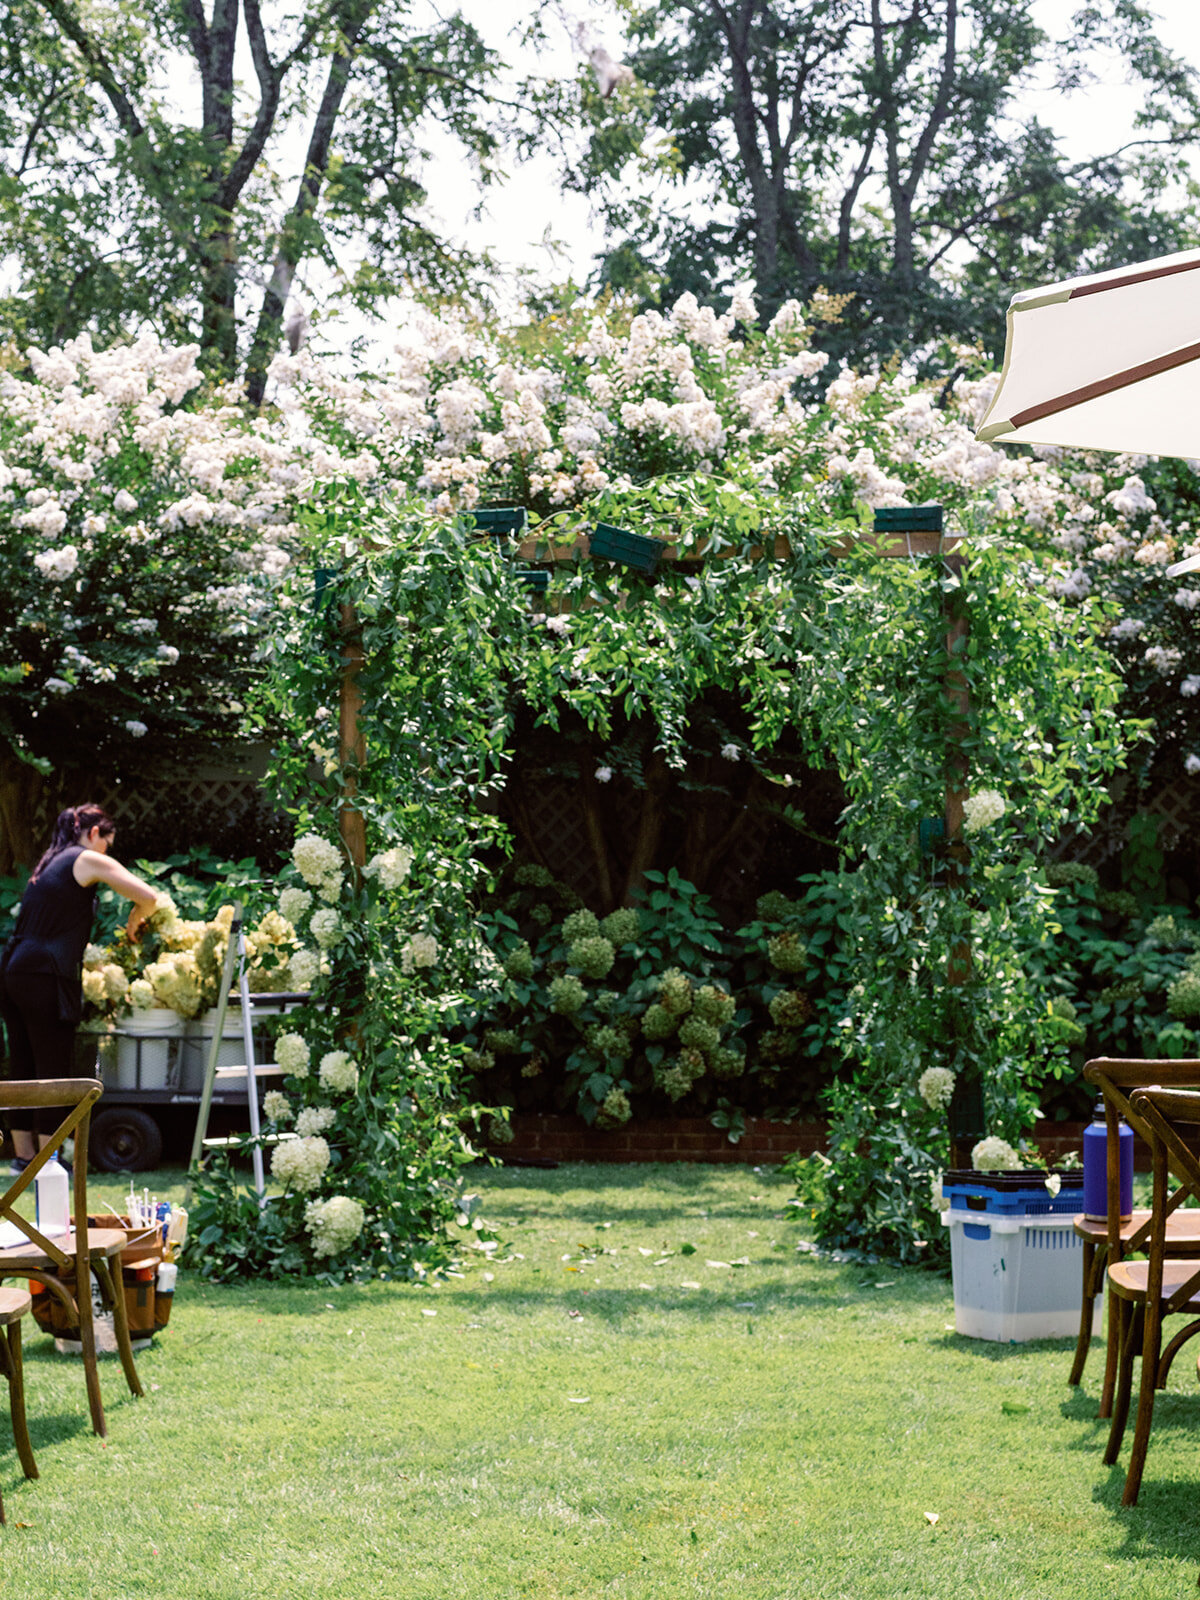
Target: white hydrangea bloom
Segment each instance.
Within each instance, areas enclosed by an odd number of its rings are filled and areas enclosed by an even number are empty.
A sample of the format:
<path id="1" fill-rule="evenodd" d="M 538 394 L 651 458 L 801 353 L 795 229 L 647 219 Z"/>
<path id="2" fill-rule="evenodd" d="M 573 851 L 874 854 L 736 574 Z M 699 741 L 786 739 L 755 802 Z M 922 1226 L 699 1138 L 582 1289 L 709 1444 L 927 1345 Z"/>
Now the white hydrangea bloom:
<path id="1" fill-rule="evenodd" d="M 152 984 L 144 978 L 139 978 L 132 981 L 129 986 L 127 998 L 132 1008 L 136 1010 L 148 1009 L 154 1005 L 154 992 Z"/>
<path id="2" fill-rule="evenodd" d="M 274 1148 L 271 1159 L 272 1176 L 286 1187 L 299 1191 L 309 1191 L 318 1187 L 330 1160 L 329 1145 L 318 1135 L 283 1140 Z"/>
<path id="3" fill-rule="evenodd" d="M 302 1137 L 321 1134 L 336 1121 L 336 1113 L 333 1108 L 325 1106 L 309 1106 L 302 1109 L 297 1115 L 295 1125 L 296 1132 Z"/>
<path id="4" fill-rule="evenodd" d="M 341 1049 L 326 1053 L 322 1058 L 318 1070 L 319 1080 L 324 1087 L 336 1092 L 351 1092 L 356 1089 L 359 1075 L 358 1068 L 348 1053 Z"/>
<path id="5" fill-rule="evenodd" d="M 313 937 L 321 950 L 329 950 L 338 942 L 342 933 L 341 919 L 337 911 L 330 908 L 321 908 L 313 913 L 309 926 Z"/>
<path id="6" fill-rule="evenodd" d="M 303 948 L 292 955 L 289 964 L 289 972 L 290 980 L 296 992 L 307 992 L 312 988 L 320 975 L 321 968 L 319 955 L 314 951 Z"/>
<path id="7" fill-rule="evenodd" d="M 945 1067 L 932 1066 L 923 1072 L 918 1081 L 918 1092 L 924 1102 L 934 1111 L 942 1111 L 948 1106 L 952 1097 L 956 1080 L 955 1074 Z"/>
<path id="8" fill-rule="evenodd" d="M 1006 806 L 1003 798 L 996 790 L 983 790 L 965 800 L 963 807 L 964 816 L 963 825 L 964 831 L 968 833 L 976 832 L 998 820 L 1005 814 Z"/>
<path id="9" fill-rule="evenodd" d="M 313 897 L 310 891 L 294 887 L 288 887 L 281 891 L 279 902 L 279 910 L 284 919 L 295 927 L 312 904 Z"/>
<path id="10" fill-rule="evenodd" d="M 415 969 L 432 967 L 437 961 L 439 950 L 436 939 L 430 934 L 417 934 L 408 940 L 401 953 L 401 970 L 406 975 L 411 975 Z"/>
<path id="11" fill-rule="evenodd" d="M 275 1063 L 282 1068 L 287 1075 L 297 1078 L 308 1077 L 311 1057 L 309 1046 L 301 1035 L 289 1032 L 280 1035 L 275 1042 L 274 1057 Z"/>
<path id="12" fill-rule="evenodd" d="M 264 1095 L 263 1106 L 264 1113 L 269 1120 L 276 1123 L 289 1120 L 292 1113 L 291 1104 L 286 1095 L 276 1090 L 270 1090 Z M 299 1130 L 303 1132 L 320 1130 Z"/>
<path id="13" fill-rule="evenodd" d="M 318 888 L 326 879 L 341 878 L 344 863 L 342 853 L 338 847 L 317 835 L 309 833 L 295 840 L 292 853 L 294 864 L 306 883 Z"/>
<path id="14" fill-rule="evenodd" d="M 339 1254 L 357 1239 L 365 1223 L 365 1210 L 359 1202 L 347 1196 L 333 1196 L 326 1201 L 308 1201 L 305 1212 L 305 1226 L 312 1239 L 314 1256 L 321 1258 Z"/>
<path id="15" fill-rule="evenodd" d="M 972 1167 L 979 1171 L 1020 1170 L 1023 1165 L 1022 1157 L 1008 1142 L 996 1136 L 989 1136 L 978 1142 L 971 1151 Z"/>
<path id="16" fill-rule="evenodd" d="M 373 877 L 378 876 L 383 887 L 388 890 L 395 890 L 405 881 L 413 864 L 414 855 L 411 849 L 403 844 L 399 844 L 386 851 L 378 853 L 372 857 L 364 870 L 366 876 Z"/>
<path id="17" fill-rule="evenodd" d="M 126 731 L 134 738 L 141 738 L 147 733 L 148 729 L 146 724 L 137 720 L 128 720 L 123 725 Z"/>

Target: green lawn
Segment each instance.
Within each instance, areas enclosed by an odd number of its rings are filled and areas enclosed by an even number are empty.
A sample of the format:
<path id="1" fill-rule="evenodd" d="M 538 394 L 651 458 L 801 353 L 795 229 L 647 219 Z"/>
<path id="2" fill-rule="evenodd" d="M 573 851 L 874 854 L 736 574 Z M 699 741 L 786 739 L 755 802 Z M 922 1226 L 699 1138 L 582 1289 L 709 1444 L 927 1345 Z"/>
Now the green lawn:
<path id="1" fill-rule="evenodd" d="M 1140 1507 L 1120 1510 L 1121 1470 L 1103 1468 L 1096 1348 L 1081 1393 L 1066 1388 L 1070 1342 L 1001 1347 L 955 1336 L 949 1281 L 913 1270 L 827 1263 L 796 1253 L 796 1230 L 780 1216 L 788 1190 L 766 1168 L 565 1166 L 555 1171 L 480 1171 L 479 1181 L 512 1260 L 478 1264 L 437 1289 L 377 1284 L 363 1289 L 208 1287 L 183 1274 L 170 1328 L 139 1360 L 148 1396 L 132 1402 L 112 1361 L 103 1369 L 111 1435 L 104 1445 L 88 1432 L 81 1370 L 26 1323 L 31 1428 L 43 1478 L 25 1484 L 0 1421 L 0 1477 L 10 1524 L 0 1533 L 4 1598 L 241 1600 L 371 1596 L 371 1600 L 727 1596 L 732 1600 L 891 1600 L 1071 1600 L 1194 1595 L 1200 1563 L 1200 1398 L 1185 1354 L 1159 1407 Z M 119 1200 L 120 1180 L 95 1180 L 95 1193 Z M 148 1180 L 162 1194 L 180 1181 L 178 1172 Z"/>

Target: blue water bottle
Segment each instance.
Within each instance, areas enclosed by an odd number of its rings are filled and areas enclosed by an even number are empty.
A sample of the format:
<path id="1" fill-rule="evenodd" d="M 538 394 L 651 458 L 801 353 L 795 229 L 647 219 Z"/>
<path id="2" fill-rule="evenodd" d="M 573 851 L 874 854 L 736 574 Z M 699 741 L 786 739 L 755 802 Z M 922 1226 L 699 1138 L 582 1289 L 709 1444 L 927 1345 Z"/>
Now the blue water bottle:
<path id="1" fill-rule="evenodd" d="M 1107 1125 L 1103 1098 L 1097 1100 L 1092 1122 L 1083 1130 L 1083 1161 L 1084 1215 L 1093 1220 L 1104 1221 L 1107 1217 Z M 1119 1148 L 1119 1192 L 1121 1221 L 1131 1218 L 1133 1207 L 1133 1160 L 1134 1138 L 1133 1131 L 1122 1117 L 1118 1124 Z"/>

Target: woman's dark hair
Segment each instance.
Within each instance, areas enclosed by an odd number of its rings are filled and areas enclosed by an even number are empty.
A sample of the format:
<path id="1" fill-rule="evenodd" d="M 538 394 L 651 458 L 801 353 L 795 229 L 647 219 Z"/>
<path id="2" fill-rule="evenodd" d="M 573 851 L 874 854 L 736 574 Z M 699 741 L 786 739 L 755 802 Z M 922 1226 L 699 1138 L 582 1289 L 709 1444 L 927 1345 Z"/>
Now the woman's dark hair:
<path id="1" fill-rule="evenodd" d="M 79 844 L 81 839 L 94 827 L 99 828 L 101 836 L 113 837 L 116 830 L 115 824 L 103 808 L 94 804 L 86 803 L 61 811 L 57 819 L 51 844 L 39 860 L 31 876 L 31 881 L 36 880 L 53 859 L 64 850 Z"/>

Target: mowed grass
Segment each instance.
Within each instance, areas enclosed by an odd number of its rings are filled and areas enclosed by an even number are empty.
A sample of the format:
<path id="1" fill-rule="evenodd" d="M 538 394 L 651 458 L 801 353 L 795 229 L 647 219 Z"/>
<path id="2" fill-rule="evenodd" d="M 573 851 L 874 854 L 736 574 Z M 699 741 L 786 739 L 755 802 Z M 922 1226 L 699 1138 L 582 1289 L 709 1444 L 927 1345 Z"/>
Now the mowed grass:
<path id="1" fill-rule="evenodd" d="M 147 1398 L 129 1398 L 114 1360 L 103 1368 L 111 1434 L 103 1444 L 88 1430 L 81 1369 L 26 1323 L 31 1429 L 43 1477 L 26 1484 L 0 1419 L 0 1480 L 10 1521 L 0 1533 L 0 1593 L 8 1600 L 47 1596 L 195 1600 L 567 1597 L 990 1600 L 1194 1595 L 1200 1563 L 1200 1398 L 1186 1353 L 1159 1407 L 1140 1507 L 1120 1510 L 1123 1471 L 1101 1465 L 1106 1426 L 1095 1419 L 1103 1347 L 1094 1348 L 1082 1391 L 1067 1389 L 1070 1341 L 1003 1347 L 956 1336 L 949 1280 L 911 1269 L 831 1263 L 796 1252 L 797 1230 L 782 1214 L 789 1189 L 766 1168 L 565 1166 L 554 1171 L 479 1170 L 478 1181 L 511 1260 L 474 1263 L 439 1288 L 209 1287 L 184 1273 L 169 1330 L 139 1360 Z M 180 1193 L 181 1173 L 143 1178 L 161 1194 Z M 95 1196 L 120 1201 L 121 1180 L 95 1180 Z"/>

